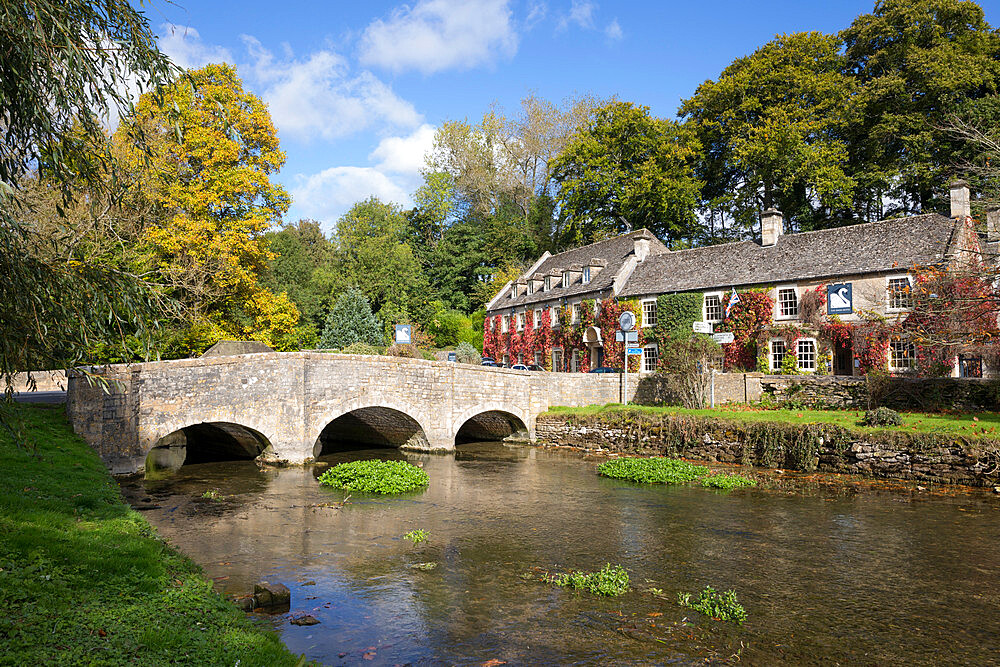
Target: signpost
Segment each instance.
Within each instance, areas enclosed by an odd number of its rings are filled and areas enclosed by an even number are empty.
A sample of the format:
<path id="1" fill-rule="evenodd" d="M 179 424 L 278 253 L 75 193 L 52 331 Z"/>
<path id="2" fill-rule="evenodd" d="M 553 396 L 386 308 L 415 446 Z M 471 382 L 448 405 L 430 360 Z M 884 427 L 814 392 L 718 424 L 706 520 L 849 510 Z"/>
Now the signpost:
<path id="1" fill-rule="evenodd" d="M 448 352 L 448 361 L 451 362 L 455 362 L 457 361 L 457 357 L 456 352 Z"/>
<path id="2" fill-rule="evenodd" d="M 407 324 L 396 324 L 394 328 L 395 336 L 395 344 L 411 344 L 411 325 Z"/>
<path id="3" fill-rule="evenodd" d="M 635 324 L 635 315 L 630 311 L 623 311 L 619 318 L 620 331 L 616 337 L 619 341 L 624 339 L 630 342 L 637 339 L 637 332 L 633 331 Z M 628 348 L 626 345 L 626 352 L 624 360 L 624 390 L 623 403 L 628 406 L 628 356 L 633 349 L 638 349 L 641 355 L 641 348 Z"/>
<path id="4" fill-rule="evenodd" d="M 693 324 L 693 330 L 695 333 L 712 334 L 713 330 L 713 325 L 711 322 L 703 321 L 694 321 Z"/>
<path id="5" fill-rule="evenodd" d="M 621 342 L 633 343 L 637 341 L 638 332 L 634 331 L 622 332 L 624 331 L 616 331 L 616 341 Z"/>
<path id="6" fill-rule="evenodd" d="M 734 334 L 731 332 L 720 332 L 712 334 L 712 338 L 719 344 L 726 344 L 734 342 Z"/>
<path id="7" fill-rule="evenodd" d="M 642 348 L 636 347 L 629 347 L 627 350 L 627 354 L 630 355 L 641 355 L 642 353 Z"/>

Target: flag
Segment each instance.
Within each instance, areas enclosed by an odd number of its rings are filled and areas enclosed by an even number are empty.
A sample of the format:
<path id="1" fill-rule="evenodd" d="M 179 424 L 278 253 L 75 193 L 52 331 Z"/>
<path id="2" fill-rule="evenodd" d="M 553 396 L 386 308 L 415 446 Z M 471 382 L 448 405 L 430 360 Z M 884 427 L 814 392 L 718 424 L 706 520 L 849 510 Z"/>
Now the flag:
<path id="1" fill-rule="evenodd" d="M 725 313 L 725 317 L 728 318 L 731 310 L 734 305 L 740 302 L 739 296 L 735 289 L 733 289 L 732 294 L 728 302 Z"/>

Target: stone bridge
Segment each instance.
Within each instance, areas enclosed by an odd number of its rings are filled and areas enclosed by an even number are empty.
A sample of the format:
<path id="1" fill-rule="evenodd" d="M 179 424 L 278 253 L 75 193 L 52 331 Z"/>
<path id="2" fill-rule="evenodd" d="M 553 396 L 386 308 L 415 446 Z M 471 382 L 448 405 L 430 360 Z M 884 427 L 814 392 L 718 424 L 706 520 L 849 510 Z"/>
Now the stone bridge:
<path id="1" fill-rule="evenodd" d="M 150 452 L 180 450 L 188 462 L 226 458 L 256 458 L 302 464 L 347 442 L 435 451 L 451 451 L 457 442 L 480 439 L 533 438 L 536 416 L 555 405 L 577 406 L 622 401 L 622 376 L 514 371 L 444 362 L 391 357 L 295 352 L 252 354 L 101 367 L 96 373 L 108 383 L 97 383 L 77 373 L 70 374 L 66 409 L 76 431 L 96 449 L 113 473 L 124 474 L 143 471 Z"/>

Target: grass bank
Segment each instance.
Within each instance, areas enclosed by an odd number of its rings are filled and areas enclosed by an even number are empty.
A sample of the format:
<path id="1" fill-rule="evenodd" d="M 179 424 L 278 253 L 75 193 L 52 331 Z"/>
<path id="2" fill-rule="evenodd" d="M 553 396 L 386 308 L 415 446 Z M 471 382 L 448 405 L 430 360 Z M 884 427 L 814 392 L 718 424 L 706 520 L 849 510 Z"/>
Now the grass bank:
<path id="1" fill-rule="evenodd" d="M 15 410 L 24 421 L 31 444 L 19 449 L 5 431 L 0 431 L 0 598 L 0 665 L 140 664 L 145 665 L 296 665 L 299 659 L 288 651 L 275 634 L 257 626 L 244 614 L 217 594 L 195 564 L 163 543 L 143 517 L 125 504 L 117 487 L 94 452 L 72 432 L 60 407 L 20 406 Z"/>
<path id="2" fill-rule="evenodd" d="M 864 432 L 883 431 L 934 433 L 975 438 L 1000 438 L 1000 413 L 962 413 L 958 414 L 911 412 L 900 412 L 903 422 L 902 426 L 886 427 L 867 427 L 858 425 L 865 411 L 851 410 L 795 410 L 743 405 L 730 405 L 709 409 L 690 409 L 673 406 L 649 406 L 609 404 L 580 407 L 552 407 L 550 413 L 569 416 L 610 416 L 616 413 L 628 412 L 655 415 L 669 415 L 714 418 L 747 423 L 773 422 L 787 424 L 827 424 Z"/>

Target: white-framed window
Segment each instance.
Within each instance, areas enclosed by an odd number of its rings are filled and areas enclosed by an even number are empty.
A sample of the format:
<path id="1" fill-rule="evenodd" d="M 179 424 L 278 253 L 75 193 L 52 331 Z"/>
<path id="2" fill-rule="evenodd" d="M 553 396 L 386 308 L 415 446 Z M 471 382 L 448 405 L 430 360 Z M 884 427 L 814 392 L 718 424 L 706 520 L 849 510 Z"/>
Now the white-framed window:
<path id="1" fill-rule="evenodd" d="M 571 354 L 570 367 L 570 372 L 579 372 L 580 366 L 579 359 L 579 355 L 580 351 L 577 349 L 573 349 Z"/>
<path id="2" fill-rule="evenodd" d="M 570 275 L 568 271 L 562 271 L 562 287 L 565 288 L 569 287 L 570 283 Z"/>
<path id="3" fill-rule="evenodd" d="M 704 299 L 703 320 L 709 322 L 721 322 L 724 318 L 724 311 L 722 303 L 722 293 L 705 294 Z"/>
<path id="4" fill-rule="evenodd" d="M 651 327 L 657 325 L 657 301 L 655 299 L 641 301 L 642 309 L 642 327 Z"/>
<path id="5" fill-rule="evenodd" d="M 534 281 L 530 279 L 527 283 L 527 295 L 531 296 L 534 290 Z"/>
<path id="6" fill-rule="evenodd" d="M 554 306 L 550 308 L 550 328 L 555 328 L 560 326 L 559 318 L 559 311 L 557 307 Z"/>
<path id="7" fill-rule="evenodd" d="M 542 365 L 542 357 L 543 353 L 540 351 L 536 351 L 534 354 L 534 363 L 537 367 Z"/>
<path id="8" fill-rule="evenodd" d="M 581 304 L 578 302 L 571 305 L 571 323 L 576 324 L 580 322 L 581 314 Z"/>
<path id="9" fill-rule="evenodd" d="M 551 276 L 545 276 L 544 281 L 543 289 L 546 293 L 547 292 L 551 290 Z"/>
<path id="10" fill-rule="evenodd" d="M 653 372 L 657 370 L 658 358 L 658 348 L 656 344 L 650 344 L 643 347 L 642 364 L 642 370 L 646 372 Z"/>
<path id="11" fill-rule="evenodd" d="M 786 352 L 785 340 L 777 339 L 770 341 L 770 368 L 771 372 L 780 372 Z"/>
<path id="12" fill-rule="evenodd" d="M 504 334 L 510 330 L 510 315 L 503 315 L 501 322 L 501 330 Z"/>
<path id="13" fill-rule="evenodd" d="M 583 266 L 583 273 L 582 280 L 583 284 L 588 284 L 591 279 L 591 271 L 589 266 Z"/>
<path id="14" fill-rule="evenodd" d="M 525 313 L 516 313 L 516 323 L 517 331 L 523 331 L 525 324 Z"/>
<path id="15" fill-rule="evenodd" d="M 562 364 L 563 362 L 563 351 L 560 349 L 553 349 L 551 353 L 552 365 L 552 371 L 559 372 L 563 370 Z"/>
<path id="16" fill-rule="evenodd" d="M 537 308 L 534 312 L 534 327 L 537 328 L 541 326 L 542 320 L 542 310 Z"/>
<path id="17" fill-rule="evenodd" d="M 913 343 L 901 341 L 890 341 L 889 346 L 888 354 L 889 371 L 907 371 L 912 370 L 915 364 L 915 348 Z"/>
<path id="18" fill-rule="evenodd" d="M 777 289 L 777 314 L 779 319 L 790 319 L 798 317 L 799 308 L 798 295 L 795 287 L 792 286 L 788 287 L 781 287 Z"/>
<path id="19" fill-rule="evenodd" d="M 799 339 L 796 343 L 796 352 L 797 366 L 799 370 L 807 372 L 814 372 L 816 368 L 817 355 L 816 342 L 814 339 Z"/>
<path id="20" fill-rule="evenodd" d="M 908 276 L 892 276 L 887 279 L 887 309 L 890 311 L 903 311 L 912 308 L 912 303 L 911 284 Z"/>

